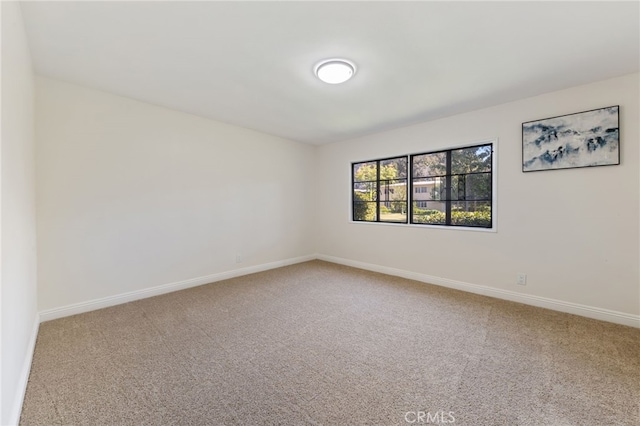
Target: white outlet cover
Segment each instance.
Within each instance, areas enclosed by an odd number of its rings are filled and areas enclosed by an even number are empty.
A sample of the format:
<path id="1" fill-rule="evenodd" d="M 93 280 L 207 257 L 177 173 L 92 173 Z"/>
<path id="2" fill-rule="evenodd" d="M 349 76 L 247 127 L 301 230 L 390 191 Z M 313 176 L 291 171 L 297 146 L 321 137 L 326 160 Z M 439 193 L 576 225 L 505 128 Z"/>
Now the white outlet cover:
<path id="1" fill-rule="evenodd" d="M 526 285 L 527 278 L 526 274 L 522 273 L 519 273 L 517 276 L 517 280 L 516 284 L 519 285 Z"/>

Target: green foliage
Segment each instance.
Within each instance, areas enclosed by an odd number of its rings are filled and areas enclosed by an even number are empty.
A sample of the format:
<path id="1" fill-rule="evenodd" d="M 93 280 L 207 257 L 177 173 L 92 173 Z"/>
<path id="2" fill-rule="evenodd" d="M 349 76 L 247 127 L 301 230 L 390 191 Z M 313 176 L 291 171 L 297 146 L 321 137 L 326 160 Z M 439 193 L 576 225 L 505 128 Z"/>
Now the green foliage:
<path id="1" fill-rule="evenodd" d="M 415 207 L 414 207 L 413 211 L 415 215 L 430 215 L 442 213 L 438 210 L 432 209 L 426 210 L 428 209 L 422 209 Z"/>
<path id="2" fill-rule="evenodd" d="M 437 210 L 428 210 L 414 209 L 414 213 L 413 220 L 414 223 L 424 223 L 441 224 L 445 223 L 446 218 L 445 213 Z"/>
<path id="3" fill-rule="evenodd" d="M 478 226 L 489 227 L 491 224 L 491 213 L 489 209 L 485 211 L 477 211 L 473 212 L 463 211 L 452 211 L 452 224 L 456 225 L 469 226 Z"/>
<path id="4" fill-rule="evenodd" d="M 452 175 L 451 190 L 453 199 L 486 199 L 490 197 L 491 191 L 491 180 L 485 173 L 491 172 L 491 148 L 488 144 L 480 147 L 463 148 L 451 150 L 451 170 L 447 171 L 446 162 L 447 156 L 445 152 L 439 152 L 415 156 L 413 160 L 414 176 L 444 176 L 448 173 Z M 431 198 L 435 200 L 445 199 L 444 187 L 440 184 L 433 187 L 431 191 Z"/>
<path id="5" fill-rule="evenodd" d="M 454 210 L 451 214 L 451 220 L 453 225 L 466 226 L 472 226 L 489 227 L 491 224 L 491 211 L 489 207 L 484 206 L 477 211 L 468 211 Z M 430 223 L 435 224 L 441 224 L 445 222 L 445 213 L 437 210 L 430 210 L 414 209 L 414 213 L 413 222 L 426 224 Z"/>
<path id="6" fill-rule="evenodd" d="M 406 214 L 407 206 L 406 195 L 407 191 L 406 186 L 399 186 L 395 187 L 393 195 L 391 201 L 391 212 L 396 213 Z"/>
<path id="7" fill-rule="evenodd" d="M 452 151 L 452 173 L 462 173 L 485 172 L 490 170 L 491 166 L 491 149 L 487 146 L 481 146 L 483 147 L 459 149 Z"/>
<path id="8" fill-rule="evenodd" d="M 367 196 L 361 200 L 373 201 L 377 200 L 378 185 L 377 180 L 377 166 L 374 164 L 362 164 L 355 173 L 355 182 L 362 182 L 360 185 L 365 188 Z M 397 176 L 397 170 L 394 165 L 383 165 L 380 169 L 380 180 L 393 179 Z"/>
<path id="9" fill-rule="evenodd" d="M 376 215 L 375 203 L 367 202 L 357 202 L 360 201 L 366 201 L 366 195 L 362 194 L 363 193 L 354 192 L 354 201 L 356 201 L 354 204 L 354 220 L 369 221 L 375 221 Z"/>
<path id="10" fill-rule="evenodd" d="M 358 168 L 355 174 L 355 178 L 356 182 L 367 181 L 377 181 L 377 167 L 373 164 L 364 164 Z M 380 169 L 380 180 L 389 180 L 396 179 L 398 175 L 398 171 L 394 163 L 389 165 L 382 165 Z"/>
<path id="11" fill-rule="evenodd" d="M 406 161 L 400 165 L 404 165 L 405 171 L 400 173 L 397 167 L 397 162 L 389 164 L 382 164 L 380 167 L 380 180 L 378 183 L 378 170 L 375 163 L 368 163 L 359 165 L 354 175 L 355 181 L 359 186 L 359 191 L 354 191 L 354 201 L 375 201 L 379 200 L 379 191 L 386 190 L 391 192 L 385 192 L 384 199 L 379 201 L 390 201 L 390 208 L 381 203 L 380 208 L 380 214 L 398 213 L 405 214 L 407 209 L 406 202 L 406 186 L 398 186 L 386 185 L 397 178 L 401 173 L 404 179 L 406 175 Z M 356 203 L 354 207 L 354 219 L 358 220 L 375 221 L 375 203 Z"/>

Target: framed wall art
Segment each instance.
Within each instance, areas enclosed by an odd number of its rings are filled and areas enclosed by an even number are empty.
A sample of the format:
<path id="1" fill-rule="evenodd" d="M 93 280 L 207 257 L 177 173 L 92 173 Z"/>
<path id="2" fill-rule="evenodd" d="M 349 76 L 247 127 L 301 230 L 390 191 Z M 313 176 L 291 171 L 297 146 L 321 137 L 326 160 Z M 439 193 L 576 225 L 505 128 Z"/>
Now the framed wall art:
<path id="1" fill-rule="evenodd" d="M 555 117 L 526 122 L 522 124 L 522 168 L 523 172 L 611 165 L 620 165 L 619 106 L 611 106 L 603 108 Z"/>

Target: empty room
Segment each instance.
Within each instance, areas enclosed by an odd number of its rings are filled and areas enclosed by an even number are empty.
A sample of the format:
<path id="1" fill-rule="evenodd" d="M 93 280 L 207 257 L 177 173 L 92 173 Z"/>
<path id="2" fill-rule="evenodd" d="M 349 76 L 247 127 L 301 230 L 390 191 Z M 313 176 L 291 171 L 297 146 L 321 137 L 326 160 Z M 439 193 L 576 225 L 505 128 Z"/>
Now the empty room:
<path id="1" fill-rule="evenodd" d="M 640 425 L 640 2 L 177 1 L 1 1 L 0 281 L 0 425 L 545 425 Z"/>

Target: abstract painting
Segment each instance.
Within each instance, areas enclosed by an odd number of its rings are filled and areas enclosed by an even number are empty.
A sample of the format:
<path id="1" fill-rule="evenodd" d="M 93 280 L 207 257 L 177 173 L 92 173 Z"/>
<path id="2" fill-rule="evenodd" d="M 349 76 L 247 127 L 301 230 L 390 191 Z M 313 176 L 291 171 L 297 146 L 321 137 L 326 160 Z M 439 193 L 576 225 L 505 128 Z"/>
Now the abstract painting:
<path id="1" fill-rule="evenodd" d="M 619 105 L 604 108 L 522 123 L 523 153 L 523 172 L 620 164 Z"/>

